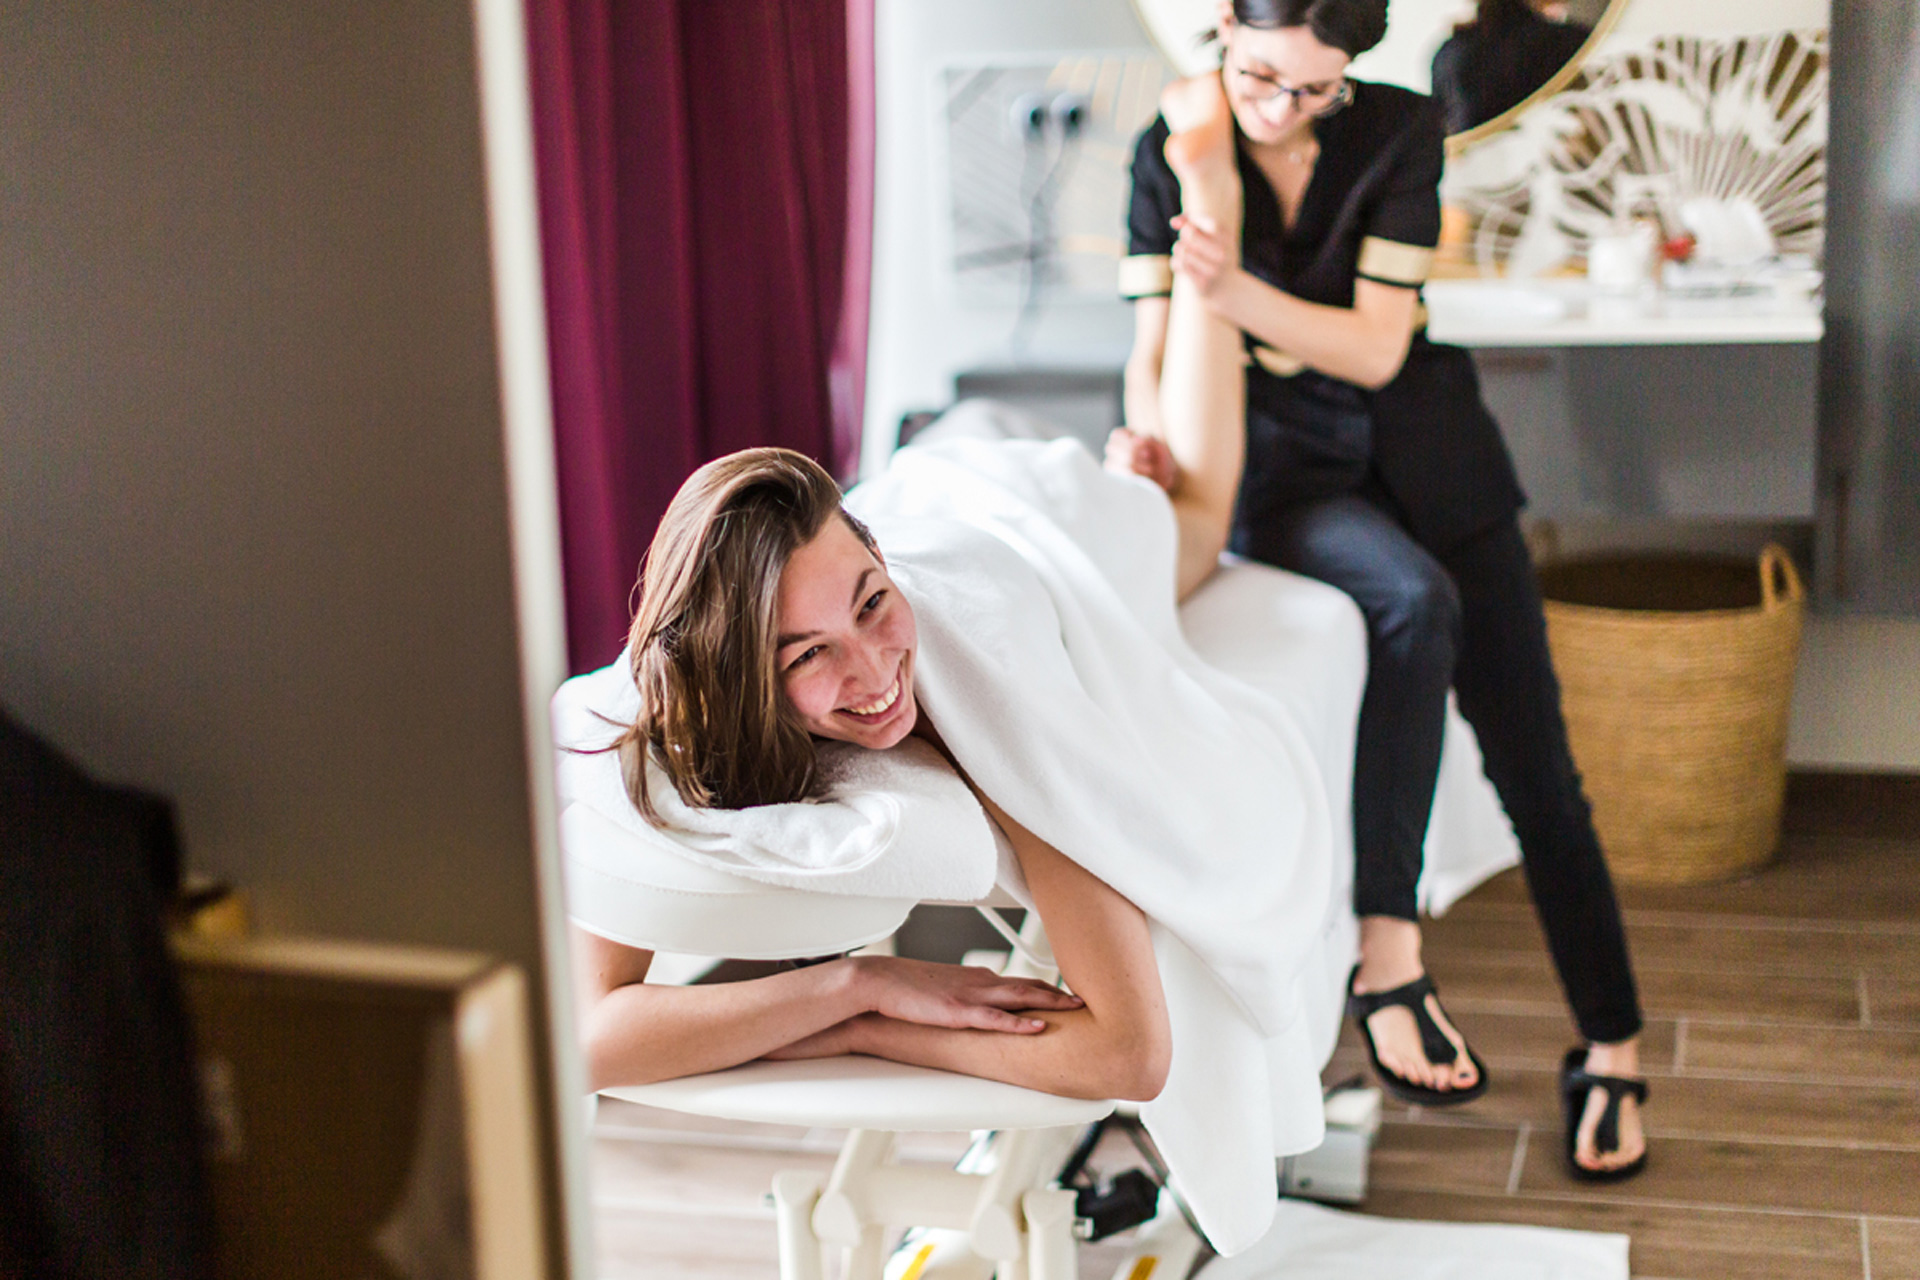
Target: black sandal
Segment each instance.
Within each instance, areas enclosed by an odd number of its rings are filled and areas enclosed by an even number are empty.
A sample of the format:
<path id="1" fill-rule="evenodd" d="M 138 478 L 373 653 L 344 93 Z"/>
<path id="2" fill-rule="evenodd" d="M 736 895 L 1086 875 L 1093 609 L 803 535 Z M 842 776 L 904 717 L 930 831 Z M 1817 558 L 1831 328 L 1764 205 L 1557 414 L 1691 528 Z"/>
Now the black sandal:
<path id="1" fill-rule="evenodd" d="M 1444 1091 L 1412 1083 L 1383 1067 L 1367 1019 L 1374 1013 L 1393 1005 L 1407 1008 L 1413 1013 L 1427 1060 L 1434 1065 L 1452 1065 L 1458 1056 L 1454 1045 L 1426 1008 L 1426 997 L 1432 995 L 1438 1004 L 1437 990 L 1427 974 L 1386 992 L 1358 993 L 1352 989 L 1359 970 L 1357 966 L 1349 977 L 1347 1011 L 1358 1025 L 1374 1069 L 1386 1089 L 1400 1099 L 1417 1105 L 1442 1107 L 1463 1104 L 1482 1096 L 1488 1085 L 1488 1070 L 1469 1047 L 1466 1055 L 1478 1074 L 1474 1085 Z"/>
<path id="2" fill-rule="evenodd" d="M 1587 1048 L 1577 1047 L 1566 1053 L 1561 1070 L 1560 1089 L 1565 1127 L 1565 1154 L 1570 1173 L 1577 1179 L 1589 1182 L 1615 1182 L 1637 1175 L 1646 1166 L 1647 1154 L 1645 1150 L 1632 1162 L 1614 1169 L 1588 1169 L 1576 1161 L 1578 1128 L 1593 1090 L 1602 1089 L 1608 1097 L 1594 1133 L 1596 1152 L 1602 1154 L 1619 1150 L 1619 1118 L 1622 1099 L 1629 1096 L 1643 1106 L 1649 1093 L 1646 1080 L 1594 1074 L 1586 1070 Z"/>

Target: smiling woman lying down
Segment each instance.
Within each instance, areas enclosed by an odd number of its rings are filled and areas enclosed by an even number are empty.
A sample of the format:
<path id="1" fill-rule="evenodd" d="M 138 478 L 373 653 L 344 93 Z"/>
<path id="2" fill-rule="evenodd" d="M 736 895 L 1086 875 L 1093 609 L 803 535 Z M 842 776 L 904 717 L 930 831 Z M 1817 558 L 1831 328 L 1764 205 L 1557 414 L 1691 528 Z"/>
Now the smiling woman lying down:
<path id="1" fill-rule="evenodd" d="M 1180 475 L 1170 494 L 1139 478 L 1106 474 L 1075 444 L 961 442 L 903 452 L 884 476 L 852 493 L 844 511 L 831 478 L 801 456 L 760 449 L 709 463 L 677 495 L 650 550 L 629 647 L 596 709 L 628 728 L 606 752 L 572 757 L 573 784 L 702 857 L 772 882 L 959 900 L 981 897 L 997 876 L 992 826 L 1004 843 L 1003 886 L 1038 910 L 1070 996 L 1032 983 L 897 959 L 845 960 L 739 984 L 678 988 L 643 983 L 652 956 L 601 931 L 578 932 L 588 1059 L 596 1089 L 712 1070 L 757 1058 L 865 1053 L 1075 1096 L 1134 1098 L 1210 1239 L 1225 1252 L 1258 1238 L 1273 1210 L 1273 1155 L 1312 1148 L 1322 1136 L 1316 1056 L 1298 988 L 1330 914 L 1328 800 L 1311 753 L 1285 706 L 1201 662 L 1183 638 L 1175 605 L 1211 573 L 1225 544 L 1241 464 L 1244 385 L 1239 335 L 1176 285 L 1164 359 L 1165 429 Z M 891 776 L 900 800 L 864 807 L 846 795 L 886 796 Z M 1237 192 L 1226 192 L 1218 218 L 1237 218 Z M 908 828 L 942 833 L 928 842 L 899 838 Z"/>

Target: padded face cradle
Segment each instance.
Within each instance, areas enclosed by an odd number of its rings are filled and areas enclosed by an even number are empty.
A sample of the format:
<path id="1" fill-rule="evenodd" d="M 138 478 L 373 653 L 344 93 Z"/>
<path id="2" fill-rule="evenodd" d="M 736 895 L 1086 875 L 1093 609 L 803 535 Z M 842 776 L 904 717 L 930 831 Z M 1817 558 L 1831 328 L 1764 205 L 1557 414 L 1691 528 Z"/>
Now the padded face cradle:
<path id="1" fill-rule="evenodd" d="M 569 915 L 582 927 L 609 940 L 644 949 L 765 960 L 806 958 L 851 950 L 894 934 L 915 904 L 914 900 L 816 892 L 764 884 L 704 866 L 644 839 L 578 801 L 564 808 L 560 820 Z"/>
<path id="2" fill-rule="evenodd" d="M 998 1082 L 863 1056 L 779 1062 L 756 1062 L 723 1071 L 640 1086 L 605 1089 L 605 1095 L 644 1105 L 728 1120 L 893 1132 L 1033 1129 L 1090 1124 L 1113 1111 L 1114 1103 L 1060 1097 Z"/>

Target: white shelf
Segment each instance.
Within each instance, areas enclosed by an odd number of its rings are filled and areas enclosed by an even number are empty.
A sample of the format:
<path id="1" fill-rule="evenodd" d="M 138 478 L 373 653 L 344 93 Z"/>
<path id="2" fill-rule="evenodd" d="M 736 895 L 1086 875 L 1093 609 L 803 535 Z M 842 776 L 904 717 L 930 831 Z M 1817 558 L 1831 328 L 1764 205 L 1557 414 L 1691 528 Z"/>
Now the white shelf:
<path id="1" fill-rule="evenodd" d="M 1684 298 L 1652 293 L 1634 297 L 1597 296 L 1584 281 L 1508 282 L 1472 280 L 1438 280 L 1426 285 L 1430 337 L 1435 341 L 1465 347 L 1636 346 L 1642 345 L 1816 343 L 1825 330 L 1818 300 L 1769 294 L 1724 298 Z"/>

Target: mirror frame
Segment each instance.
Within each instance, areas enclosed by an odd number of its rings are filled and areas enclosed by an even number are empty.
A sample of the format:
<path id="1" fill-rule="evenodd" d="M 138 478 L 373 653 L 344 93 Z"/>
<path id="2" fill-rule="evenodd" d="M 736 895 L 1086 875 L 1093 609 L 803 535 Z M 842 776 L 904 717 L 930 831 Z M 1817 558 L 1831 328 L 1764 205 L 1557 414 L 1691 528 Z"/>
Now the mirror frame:
<path id="1" fill-rule="evenodd" d="M 1609 0 L 1608 5 L 1584 42 L 1569 61 L 1526 97 L 1500 114 L 1469 129 L 1446 137 L 1446 148 L 1449 156 L 1457 154 L 1483 139 L 1509 129 L 1520 115 L 1565 87 L 1594 56 L 1634 0 Z M 1177 73 L 1181 73 L 1182 59 L 1169 48 L 1162 30 L 1148 14 L 1147 9 L 1156 0 L 1129 0 L 1130 7 L 1155 48 Z M 1211 0 L 1188 0 L 1193 8 L 1211 7 Z"/>

